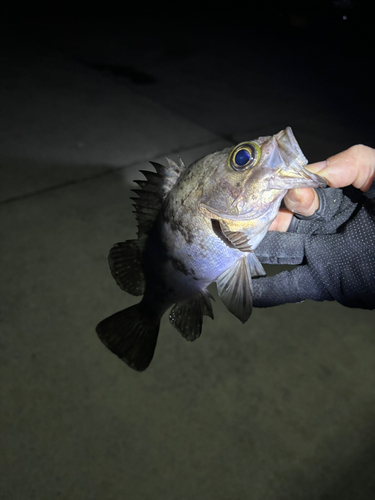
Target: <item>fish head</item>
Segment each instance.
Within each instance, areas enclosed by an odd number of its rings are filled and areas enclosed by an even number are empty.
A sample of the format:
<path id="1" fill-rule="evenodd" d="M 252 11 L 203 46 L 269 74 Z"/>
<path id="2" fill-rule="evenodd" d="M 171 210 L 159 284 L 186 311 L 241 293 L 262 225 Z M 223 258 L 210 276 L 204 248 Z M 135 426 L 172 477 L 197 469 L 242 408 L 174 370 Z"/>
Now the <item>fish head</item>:
<path id="1" fill-rule="evenodd" d="M 321 187 L 325 186 L 325 181 L 317 175 L 308 171 L 303 167 L 308 163 L 297 142 L 290 127 L 273 136 L 261 137 L 255 140 L 243 142 L 234 147 L 226 149 L 208 156 L 205 160 L 212 165 L 202 187 L 200 201 L 202 206 L 212 214 L 222 218 L 236 220 L 246 220 L 270 216 L 270 224 L 276 215 L 283 197 L 289 189 L 308 187 Z"/>

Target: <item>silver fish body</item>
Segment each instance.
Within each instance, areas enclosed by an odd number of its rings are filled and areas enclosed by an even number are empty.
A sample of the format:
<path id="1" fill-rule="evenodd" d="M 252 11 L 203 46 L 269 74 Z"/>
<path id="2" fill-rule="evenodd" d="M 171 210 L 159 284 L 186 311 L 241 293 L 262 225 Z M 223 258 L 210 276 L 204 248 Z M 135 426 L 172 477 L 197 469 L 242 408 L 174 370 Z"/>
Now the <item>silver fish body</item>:
<path id="1" fill-rule="evenodd" d="M 137 181 L 142 189 L 136 190 L 135 206 L 138 225 L 138 239 L 115 245 L 110 252 L 109 261 L 113 276 L 122 289 L 135 295 L 143 295 L 141 302 L 102 321 L 97 327 L 97 333 L 106 346 L 134 369 L 141 371 L 147 368 L 153 356 L 162 315 L 173 305 L 169 320 L 187 340 L 194 340 L 201 334 L 203 315 L 213 316 L 208 285 L 216 281 L 219 295 L 229 311 L 243 322 L 249 318 L 252 308 L 252 277 L 266 274 L 253 252 L 265 235 L 270 225 L 277 215 L 282 200 L 288 189 L 300 187 L 321 187 L 325 181 L 303 168 L 308 163 L 289 127 L 273 136 L 262 137 L 205 156 L 188 167 L 168 160 L 168 167 L 153 163 L 157 173 L 144 172 L 147 181 Z"/>

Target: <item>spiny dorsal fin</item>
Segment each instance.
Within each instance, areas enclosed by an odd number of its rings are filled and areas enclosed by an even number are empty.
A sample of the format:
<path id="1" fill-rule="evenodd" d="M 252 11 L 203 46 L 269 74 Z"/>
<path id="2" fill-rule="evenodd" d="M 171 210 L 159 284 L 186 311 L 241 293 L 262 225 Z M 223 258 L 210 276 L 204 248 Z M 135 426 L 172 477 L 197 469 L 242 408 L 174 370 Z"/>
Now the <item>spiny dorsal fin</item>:
<path id="1" fill-rule="evenodd" d="M 212 306 L 210 300 L 211 296 L 207 290 L 203 290 L 192 297 L 179 303 L 175 304 L 170 313 L 169 318 L 171 323 L 182 335 L 186 340 L 193 341 L 199 337 L 201 333 L 203 320 L 203 316 L 206 315 L 213 319 L 213 315 Z"/>
<path id="2" fill-rule="evenodd" d="M 217 278 L 216 282 L 219 296 L 229 311 L 233 314 L 243 323 L 247 321 L 251 314 L 252 310 L 252 291 L 251 272 L 248 260 L 246 256 L 244 256 L 239 259 L 228 269 Z"/>
<path id="3" fill-rule="evenodd" d="M 141 172 L 146 178 L 146 180 L 134 181 L 142 188 L 133 190 L 138 196 L 131 198 L 134 202 L 136 217 L 138 225 L 138 238 L 146 237 L 153 225 L 157 217 L 163 202 L 165 198 L 174 185 L 185 166 L 179 157 L 179 165 L 167 157 L 168 167 L 155 162 L 150 162 L 157 172 L 141 170 Z"/>

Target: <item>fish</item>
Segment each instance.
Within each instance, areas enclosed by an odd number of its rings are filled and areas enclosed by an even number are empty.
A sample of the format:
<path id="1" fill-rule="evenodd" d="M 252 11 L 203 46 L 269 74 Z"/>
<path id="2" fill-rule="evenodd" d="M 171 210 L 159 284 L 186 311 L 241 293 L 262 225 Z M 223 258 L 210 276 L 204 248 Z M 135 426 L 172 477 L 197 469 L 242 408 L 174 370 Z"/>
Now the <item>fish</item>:
<path id="1" fill-rule="evenodd" d="M 100 322 L 96 328 L 97 334 L 106 347 L 133 369 L 143 371 L 148 367 L 154 355 L 162 316 L 170 307 L 169 321 L 187 341 L 195 341 L 201 334 L 204 315 L 213 318 L 212 297 L 207 287 L 215 281 L 219 297 L 230 312 L 244 324 L 252 313 L 253 278 L 264 276 L 265 272 L 254 251 L 266 234 L 270 225 L 277 215 L 283 198 L 288 189 L 307 187 L 319 188 L 325 186 L 325 180 L 303 168 L 308 163 L 289 126 L 275 135 L 242 142 L 234 146 L 204 156 L 187 167 L 180 158 L 177 163 L 167 158 L 167 166 L 151 161 L 155 171 L 140 170 L 146 180 L 135 181 L 139 186 L 133 198 L 138 229 L 137 238 L 115 244 L 110 250 L 108 259 L 112 275 L 121 289 L 136 296 L 143 296 L 140 302 L 114 314 Z"/>

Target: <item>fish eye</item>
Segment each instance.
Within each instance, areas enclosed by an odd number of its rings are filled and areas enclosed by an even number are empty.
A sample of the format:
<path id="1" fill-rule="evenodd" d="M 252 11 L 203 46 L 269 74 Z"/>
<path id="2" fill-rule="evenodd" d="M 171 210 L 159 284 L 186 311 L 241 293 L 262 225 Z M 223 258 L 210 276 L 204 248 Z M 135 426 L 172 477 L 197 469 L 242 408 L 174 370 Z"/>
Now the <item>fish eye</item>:
<path id="1" fill-rule="evenodd" d="M 253 166 L 257 163 L 260 157 L 260 149 L 257 144 L 253 143 L 246 142 L 238 145 L 233 149 L 229 157 L 229 162 L 230 167 L 237 171 L 241 171 Z"/>

